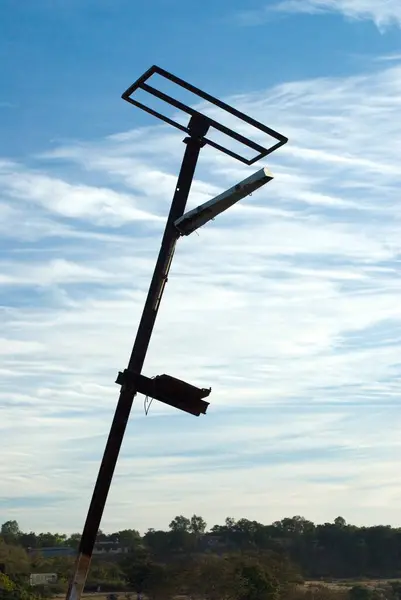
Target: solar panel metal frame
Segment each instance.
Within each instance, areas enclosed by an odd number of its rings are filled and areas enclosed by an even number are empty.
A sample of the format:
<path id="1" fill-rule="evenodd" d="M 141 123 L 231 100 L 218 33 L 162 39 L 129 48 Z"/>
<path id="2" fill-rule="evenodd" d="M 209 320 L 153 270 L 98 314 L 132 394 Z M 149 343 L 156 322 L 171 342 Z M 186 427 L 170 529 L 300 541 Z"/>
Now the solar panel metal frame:
<path id="1" fill-rule="evenodd" d="M 201 115 L 208 120 L 210 126 L 259 153 L 254 158 L 249 159 L 221 145 L 206 137 L 204 139 L 205 143 L 218 150 L 248 165 L 253 164 L 287 143 L 288 138 L 269 127 L 261 123 L 222 101 L 214 97 L 180 78 L 157 66 L 153 65 L 122 94 L 123 99 L 135 106 L 190 135 L 189 128 L 181 124 L 136 100 L 131 97 L 139 88 L 145 91 L 192 116 Z M 201 113 L 150 85 L 146 81 L 156 74 L 163 77 L 212 104 L 277 140 L 273 145 L 267 148 L 238 133 L 208 116 Z"/>

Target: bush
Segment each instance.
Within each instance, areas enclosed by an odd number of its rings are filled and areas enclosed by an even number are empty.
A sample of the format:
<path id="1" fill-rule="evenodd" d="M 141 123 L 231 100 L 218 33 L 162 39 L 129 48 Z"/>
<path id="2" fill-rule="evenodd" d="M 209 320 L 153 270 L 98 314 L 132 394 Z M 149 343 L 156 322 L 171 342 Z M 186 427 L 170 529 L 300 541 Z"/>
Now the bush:
<path id="1" fill-rule="evenodd" d="M 52 598 L 54 594 L 50 588 L 50 586 L 44 585 L 37 585 L 32 588 L 32 589 L 36 595 L 41 597 L 42 598 Z"/>
<path id="2" fill-rule="evenodd" d="M 66 593 L 68 586 L 67 582 L 59 581 L 58 583 L 52 584 L 48 586 L 52 596 Z"/>
<path id="3" fill-rule="evenodd" d="M 102 592 L 123 592 L 129 589 L 129 585 L 125 581 L 117 580 L 104 581 L 94 580 L 88 579 L 85 585 L 84 592 L 96 592 L 99 586 Z"/>

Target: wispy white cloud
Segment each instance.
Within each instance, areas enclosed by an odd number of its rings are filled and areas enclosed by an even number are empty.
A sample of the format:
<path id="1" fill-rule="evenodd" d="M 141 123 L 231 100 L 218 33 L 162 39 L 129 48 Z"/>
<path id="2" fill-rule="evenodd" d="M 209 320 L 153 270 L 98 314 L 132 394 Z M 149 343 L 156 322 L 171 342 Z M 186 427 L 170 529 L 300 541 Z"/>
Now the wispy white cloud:
<path id="1" fill-rule="evenodd" d="M 271 18 L 274 12 L 291 13 L 321 14 L 326 13 L 339 13 L 350 19 L 359 20 L 371 20 L 382 31 L 392 25 L 401 26 L 401 6 L 398 0 L 382 0 L 380 3 L 375 0 L 283 0 L 278 2 L 266 5 L 260 9 L 244 10 L 237 13 L 236 20 L 244 25 L 257 25 Z"/>
<path id="2" fill-rule="evenodd" d="M 395 65 L 368 76 L 293 82 L 234 99 L 236 105 L 287 134 L 291 142 L 270 159 L 276 180 L 192 237 L 180 241 L 145 369 L 148 375 L 166 372 L 200 385 L 213 385 L 209 415 L 195 420 L 154 402 L 149 418 L 141 417 L 142 401 L 137 399 L 104 520 L 104 528 L 163 526 L 177 513 L 201 512 L 211 524 L 229 514 L 268 521 L 298 512 L 316 520 L 328 520 L 342 513 L 350 520 L 372 522 L 385 518 L 396 523 L 401 487 L 392 480 L 400 456 L 399 423 L 401 321 L 400 296 L 401 217 L 399 164 L 401 125 L 398 118 L 401 68 Z M 5 453 L 0 469 L 3 486 L 3 514 L 20 519 L 22 527 L 80 529 L 116 402 L 115 374 L 125 366 L 149 282 L 183 147 L 178 136 L 158 127 L 118 134 L 103 140 L 71 144 L 31 160 L 30 166 L 3 161 L 0 167 L 1 209 L 7 238 L 0 276 L 1 340 L 0 427 Z M 190 201 L 191 206 L 240 180 L 249 170 L 205 148 Z M 38 498 L 21 513 L 18 497 Z M 62 511 L 58 498 L 65 497 Z"/>
<path id="3" fill-rule="evenodd" d="M 375 60 L 378 62 L 401 62 L 401 53 L 390 53 L 392 54 L 387 54 L 376 57 Z"/>
<path id="4" fill-rule="evenodd" d="M 36 203 L 51 213 L 70 218 L 91 219 L 101 225 L 119 225 L 123 222 L 143 220 L 157 220 L 157 216 L 135 207 L 138 200 L 135 196 L 124 193 L 120 193 L 108 188 L 87 186 L 80 183 L 74 184 L 41 173 L 23 169 L 12 163 L 4 163 L 0 168 L 0 184 L 11 200 L 17 199 L 26 202 Z"/>

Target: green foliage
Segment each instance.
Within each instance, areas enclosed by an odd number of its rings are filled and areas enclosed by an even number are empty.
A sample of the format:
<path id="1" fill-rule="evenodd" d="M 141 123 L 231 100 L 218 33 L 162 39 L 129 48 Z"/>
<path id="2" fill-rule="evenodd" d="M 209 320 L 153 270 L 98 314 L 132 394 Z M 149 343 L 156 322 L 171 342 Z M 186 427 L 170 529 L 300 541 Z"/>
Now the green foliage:
<path id="1" fill-rule="evenodd" d="M 19 527 L 18 522 L 14 520 L 9 520 L 4 523 L 1 527 L 0 534 L 3 540 L 7 543 L 16 543 L 18 540 L 20 533 L 21 533 Z"/>
<path id="2" fill-rule="evenodd" d="M 81 533 L 73 533 L 68 537 L 66 541 L 66 545 L 75 549 L 76 550 L 77 550 L 81 539 Z"/>
<path id="3" fill-rule="evenodd" d="M 96 590 L 99 585 L 104 592 L 124 591 L 128 589 L 143 592 L 149 600 L 162 600 L 181 593 L 206 600 L 401 600 L 401 582 L 394 581 L 383 588 L 355 585 L 350 590 L 323 586 L 300 586 L 304 578 L 314 579 L 329 578 L 401 578 L 401 530 L 387 526 L 357 527 L 347 524 L 343 517 L 337 517 L 332 523 L 316 524 L 299 515 L 266 525 L 253 520 L 226 518 L 224 523 L 215 525 L 206 533 L 206 523 L 201 516 L 194 514 L 190 518 L 180 515 L 171 521 L 168 531 L 149 529 L 143 537 L 134 529 L 125 529 L 109 534 L 99 530 L 98 540 L 120 544 L 129 553 L 94 557 L 86 586 L 86 590 Z M 1 526 L 0 549 L 0 561 L 17 587 L 8 590 L 3 586 L 0 600 L 27 600 L 26 594 L 44 596 L 48 594 L 63 593 L 72 572 L 74 559 L 70 557 L 47 558 L 40 550 L 47 546 L 68 546 L 77 550 L 81 536 L 77 533 L 69 536 L 59 533 L 26 533 L 21 531 L 17 521 L 10 520 Z M 28 573 L 58 573 L 57 586 L 27 589 Z"/>
<path id="4" fill-rule="evenodd" d="M 381 596 L 380 592 L 376 589 L 367 586 L 361 585 L 356 585 L 351 587 L 348 594 L 348 600 L 380 600 Z"/>
<path id="5" fill-rule="evenodd" d="M 190 519 L 187 518 L 181 515 L 176 517 L 170 522 L 169 526 L 171 531 L 188 532 L 189 532 L 191 523 Z"/>
<path id="6" fill-rule="evenodd" d="M 0 596 L 2 600 L 38 600 L 38 596 L 34 594 L 24 586 L 15 582 L 8 576 L 0 572 Z"/>
<path id="7" fill-rule="evenodd" d="M 193 560 L 185 566 L 187 567 L 181 570 L 181 585 L 183 590 L 191 597 L 197 596 L 209 600 L 235 600 L 236 596 L 236 584 L 233 577 L 234 571 L 233 563 L 228 556 L 210 555 L 200 556 L 197 560 Z"/>
<path id="8" fill-rule="evenodd" d="M 194 534 L 197 535 L 202 534 L 205 532 L 207 524 L 206 523 L 204 519 L 200 516 L 194 514 L 191 518 L 190 521 L 189 531 Z"/>
<path id="9" fill-rule="evenodd" d="M 127 529 L 117 532 L 118 542 L 124 546 L 132 550 L 138 549 L 143 547 L 142 540 L 140 535 L 138 531 L 133 529 Z"/>
<path id="10" fill-rule="evenodd" d="M 346 526 L 346 522 L 344 518 L 340 516 L 334 520 L 335 527 L 336 526 L 342 528 L 343 528 Z"/>
<path id="11" fill-rule="evenodd" d="M 150 560 L 144 560 L 139 562 L 127 561 L 124 564 L 123 569 L 126 580 L 135 591 L 139 593 L 143 593 L 152 600 L 156 600 L 160 597 L 166 598 L 172 596 L 176 590 L 176 579 L 172 576 L 172 572 L 165 564 L 156 563 Z"/>
<path id="12" fill-rule="evenodd" d="M 22 547 L 9 544 L 0 539 L 0 563 L 4 564 L 6 569 L 6 574 L 23 573 L 28 573 L 30 568 L 30 563 L 29 558 L 26 552 Z"/>
<path id="13" fill-rule="evenodd" d="M 119 581 L 123 580 L 124 576 L 124 570 L 122 565 L 115 562 L 96 561 L 92 561 L 90 572 L 90 579 L 97 581 Z M 70 573 L 72 570 L 70 568 Z"/>
<path id="14" fill-rule="evenodd" d="M 2 573 L 0 573 L 0 589 L 2 592 L 7 591 L 11 591 L 14 589 L 15 585 L 10 578 L 6 575 Z"/>
<path id="15" fill-rule="evenodd" d="M 238 565 L 235 572 L 235 581 L 238 582 L 238 592 L 239 590 L 238 600 L 278 600 L 279 596 L 280 588 L 279 582 L 272 573 L 265 568 L 260 563 L 244 560 L 242 564 Z"/>

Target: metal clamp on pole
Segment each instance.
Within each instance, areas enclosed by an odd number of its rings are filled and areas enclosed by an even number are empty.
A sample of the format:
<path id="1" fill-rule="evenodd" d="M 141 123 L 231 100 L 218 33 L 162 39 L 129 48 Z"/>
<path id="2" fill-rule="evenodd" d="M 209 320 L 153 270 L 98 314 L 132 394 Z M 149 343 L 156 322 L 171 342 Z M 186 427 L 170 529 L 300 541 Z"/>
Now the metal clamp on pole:
<path id="1" fill-rule="evenodd" d="M 137 381 L 137 374 L 133 373 L 127 369 L 126 369 L 122 372 L 118 372 L 118 375 L 116 379 L 115 383 L 122 386 L 127 385 L 131 385 L 135 386 Z"/>

